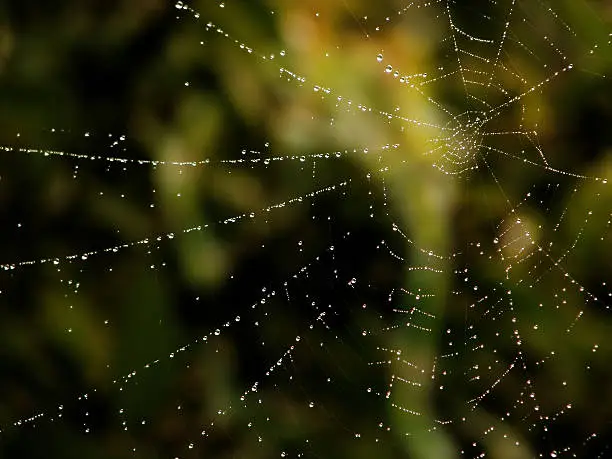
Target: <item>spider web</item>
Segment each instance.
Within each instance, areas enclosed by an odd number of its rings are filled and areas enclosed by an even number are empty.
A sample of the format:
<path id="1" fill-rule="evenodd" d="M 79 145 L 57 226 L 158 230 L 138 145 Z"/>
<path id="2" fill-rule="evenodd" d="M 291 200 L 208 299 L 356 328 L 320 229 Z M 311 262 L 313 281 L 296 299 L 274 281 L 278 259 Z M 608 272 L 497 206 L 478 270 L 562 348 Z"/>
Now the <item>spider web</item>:
<path id="1" fill-rule="evenodd" d="M 608 184 L 609 160 L 571 155 L 581 147 L 554 141 L 556 115 L 548 113 L 574 85 L 592 90 L 609 67 L 609 35 L 587 28 L 581 20 L 592 12 L 586 7 L 514 0 L 468 6 L 450 2 L 410 2 L 383 18 L 370 6 L 342 4 L 342 9 L 369 51 L 363 70 L 377 87 L 392 87 L 398 99 L 382 109 L 342 71 L 324 73 L 327 60 L 337 69 L 351 65 L 350 42 L 304 49 L 304 63 L 297 51 L 270 50 L 258 34 L 230 29 L 232 15 L 245 14 L 244 5 L 228 2 L 199 9 L 179 1 L 171 13 L 176 27 L 195 29 L 200 56 L 215 60 L 234 76 L 240 62 L 261 72 L 271 88 L 296 101 L 281 115 L 275 141 L 291 153 L 264 139 L 264 148 L 230 148 L 203 157 L 174 138 L 152 148 L 160 159 L 151 159 L 139 143 L 121 135 L 45 131 L 39 148 L 21 134 L 2 149 L 2 176 L 9 206 L 4 254 L 2 292 L 10 324 L 25 323 L 29 345 L 7 331 L 5 402 L 9 407 L 2 428 L 6 454 L 35 457 L 42 443 L 49 454 L 67 457 L 65 446 L 106 456 L 135 457 L 399 457 L 606 457 L 610 410 L 592 396 L 608 383 L 609 271 L 612 202 Z M 323 34 L 316 24 L 331 10 L 321 6 L 285 25 Z M 22 373 L 20 355 L 54 375 L 49 380 Z M 211 90 L 198 73 L 180 84 L 181 91 Z M 342 148 L 326 151 L 308 135 L 341 139 Z M 244 73 L 227 91 L 248 91 L 249 75 Z M 384 125 L 384 138 L 367 132 L 370 125 Z M 267 12 L 273 17 L 294 17 L 279 7 Z M 48 163 L 54 163 L 57 177 L 44 174 Z M 49 342 L 37 342 L 42 329 Z"/>

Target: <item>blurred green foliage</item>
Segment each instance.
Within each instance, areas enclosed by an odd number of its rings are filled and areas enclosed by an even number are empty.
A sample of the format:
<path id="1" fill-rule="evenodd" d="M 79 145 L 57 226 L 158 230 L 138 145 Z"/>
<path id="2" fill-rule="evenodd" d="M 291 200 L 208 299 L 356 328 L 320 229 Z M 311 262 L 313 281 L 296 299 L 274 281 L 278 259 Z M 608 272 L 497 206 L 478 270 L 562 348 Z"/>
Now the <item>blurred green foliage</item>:
<path id="1" fill-rule="evenodd" d="M 396 1 L 240 1 L 188 3 L 199 16 L 162 0 L 37 2 L 28 0 L 0 5 L 0 141 L 9 148 L 0 155 L 0 210 L 3 219 L 2 264 L 79 255 L 75 261 L 17 266 L 2 273 L 0 337 L 0 457 L 278 457 L 283 451 L 315 457 L 457 457 L 484 448 L 492 458 L 524 458 L 568 443 L 579 457 L 605 456 L 609 446 L 587 436 L 610 434 L 611 393 L 609 292 L 611 192 L 592 177 L 610 177 L 612 97 L 610 78 L 609 7 L 595 2 L 516 3 L 515 19 L 507 13 L 513 2 L 447 3 L 418 8 Z M 458 114 L 476 109 L 460 79 L 447 13 L 451 10 L 456 27 L 479 36 L 500 36 L 509 17 L 511 26 L 503 51 L 470 39 L 464 46 L 474 54 L 461 57 L 466 68 L 489 75 L 508 92 L 474 91 L 495 107 L 516 94 L 524 101 L 497 116 L 488 130 L 537 129 L 537 141 L 504 135 L 473 161 L 479 168 L 453 177 L 431 166 L 449 162 L 431 143 L 453 120 L 428 100 L 430 96 Z M 392 377 L 406 373 L 400 361 L 374 368 L 367 363 L 381 359 L 375 345 L 399 350 L 419 368 L 430 368 L 453 342 L 489 346 L 470 360 L 448 359 L 449 391 L 436 391 L 437 382 L 424 377 L 418 391 L 394 389 L 388 400 L 384 394 Z M 390 290 L 435 292 L 426 307 L 435 317 L 427 334 L 415 334 L 388 307 Z M 211 160 L 207 167 L 155 166 L 19 152 L 21 148 L 170 162 Z M 476 387 L 495 388 L 475 409 L 469 379 L 475 365 L 514 369 L 499 384 L 493 379 Z M 528 232 L 549 251 L 540 265 L 512 263 L 518 249 L 509 238 Z M 454 75 L 412 90 L 384 69 L 388 62 L 406 74 Z M 268 167 L 251 167 L 250 159 L 347 151 L 339 158 L 272 162 Z M 304 340 L 269 379 L 263 375 L 301 335 Z M 134 245 L 81 259 L 82 254 L 162 236 L 159 243 Z M 530 91 L 569 61 L 578 70 Z M 431 264 L 429 250 L 446 257 L 435 264 L 444 274 L 407 269 Z M 247 408 L 241 408 L 240 395 L 256 381 L 263 382 Z M 475 308 L 483 290 L 497 322 Z M 393 329 L 364 344 L 360 330 Z M 374 248 L 386 240 L 404 263 Z M 552 168 L 590 177 L 584 179 L 543 168 L 539 148 Z M 304 202 L 267 211 L 262 209 L 300 196 Z M 307 194 L 346 181 L 348 185 L 312 198 Z M 224 332 L 206 345 L 200 338 L 218 327 Z M 323 322 L 311 301 L 331 310 Z M 560 401 L 571 401 L 571 414 L 560 414 Z M 267 299 L 262 317 L 250 305 Z M 422 413 L 413 417 L 395 408 L 396 404 Z M 373 400 L 366 388 L 375 386 L 383 395 Z M 393 220 L 414 244 L 392 230 Z M 306 77 L 305 85 L 280 69 Z M 506 67 L 489 70 L 496 58 Z M 216 223 L 243 213 L 237 222 Z M 206 224 L 206 231 L 182 232 Z M 529 392 L 538 393 L 536 411 Z M 518 413 L 506 420 L 508 406 Z"/>

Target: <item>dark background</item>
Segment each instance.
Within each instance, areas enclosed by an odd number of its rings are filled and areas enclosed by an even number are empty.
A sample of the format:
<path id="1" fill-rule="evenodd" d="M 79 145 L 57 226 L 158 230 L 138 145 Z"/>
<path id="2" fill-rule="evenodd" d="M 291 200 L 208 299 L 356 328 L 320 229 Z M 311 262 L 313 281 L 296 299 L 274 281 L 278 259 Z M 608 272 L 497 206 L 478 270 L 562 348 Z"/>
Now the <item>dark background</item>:
<path id="1" fill-rule="evenodd" d="M 453 120 L 426 99 L 429 95 L 456 114 L 484 109 L 465 93 L 444 4 L 418 8 L 399 2 L 338 1 L 189 3 L 190 11 L 160 0 L 134 1 L 4 2 L 0 8 L 0 250 L 3 269 L 0 280 L 0 457 L 428 457 L 477 457 L 510 458 L 562 456 L 608 457 L 612 403 L 609 334 L 612 193 L 604 180 L 611 172 L 610 9 L 602 2 L 560 2 L 556 4 L 516 2 L 503 51 L 455 32 L 468 79 L 487 83 L 489 77 L 506 92 L 473 83 L 469 90 L 492 106 L 528 92 L 487 124 L 485 131 L 537 131 L 537 138 L 520 135 L 485 136 L 462 174 L 449 160 L 453 143 L 438 126 L 455 127 Z M 456 28 L 499 42 L 511 3 L 462 5 L 448 3 Z M 413 91 L 392 74 L 450 75 Z M 535 91 L 533 87 L 570 63 L 574 66 Z M 426 372 L 415 372 L 397 357 L 396 351 Z M 436 125 L 418 127 L 391 114 Z M 283 67 L 306 79 L 302 82 L 281 71 Z M 395 310 L 418 308 L 411 316 Z M 412 416 L 396 406 L 421 413 Z"/>

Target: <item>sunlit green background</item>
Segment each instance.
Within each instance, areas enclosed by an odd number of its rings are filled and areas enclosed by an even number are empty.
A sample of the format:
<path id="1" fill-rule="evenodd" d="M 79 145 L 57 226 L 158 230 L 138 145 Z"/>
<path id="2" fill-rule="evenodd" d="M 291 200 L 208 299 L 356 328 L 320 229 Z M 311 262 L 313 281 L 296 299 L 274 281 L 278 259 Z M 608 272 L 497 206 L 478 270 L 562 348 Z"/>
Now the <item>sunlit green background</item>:
<path id="1" fill-rule="evenodd" d="M 612 407 L 610 313 L 612 194 L 602 179 L 612 177 L 610 8 L 604 1 L 516 2 L 483 2 L 409 7 L 409 2 L 349 0 L 193 2 L 186 11 L 162 0 L 23 2 L 7 1 L 0 6 L 0 145 L 7 147 L 0 155 L 1 264 L 59 258 L 59 265 L 37 263 L 5 270 L 0 281 L 0 457 L 82 458 L 131 457 L 323 457 L 327 458 L 456 457 L 528 458 L 557 451 L 578 457 L 608 457 Z M 477 37 L 501 37 L 508 17 L 511 31 L 502 50 L 457 35 L 464 49 L 476 56 L 460 55 L 468 71 L 483 72 L 508 92 L 473 90 L 493 107 L 513 96 L 530 92 L 495 119 L 493 131 L 538 130 L 536 143 L 515 134 L 490 141 L 501 153 L 482 149 L 463 175 L 446 174 L 432 164 L 451 166 L 435 146 L 441 130 L 397 117 L 444 126 L 452 120 L 427 97 L 458 113 L 476 109 L 460 78 L 447 10 L 457 26 Z M 386 399 L 392 375 L 407 375 L 401 361 L 375 367 L 367 364 L 388 357 L 376 347 L 394 349 L 421 368 L 448 366 L 449 381 L 422 377 L 418 391 L 396 385 Z M 422 306 L 436 318 L 422 323 L 430 332 L 417 334 L 392 309 L 414 300 L 404 295 L 387 302 L 391 290 L 434 293 Z M 46 151 L 172 162 L 210 160 L 207 166 L 143 165 L 42 154 Z M 508 269 L 521 246 L 510 242 L 526 232 L 547 251 Z M 499 385 L 493 380 L 470 385 L 474 365 L 513 368 Z M 393 74 L 450 75 L 415 91 Z M 81 254 L 157 236 L 162 240 L 81 258 Z M 270 378 L 264 375 L 301 335 L 303 340 Z M 493 394 L 473 409 L 474 387 L 490 388 Z M 256 381 L 262 385 L 242 409 L 239 396 Z M 530 89 L 570 63 L 573 68 L 534 91 Z M 453 340 L 464 348 L 457 358 L 442 359 Z M 218 327 L 224 332 L 206 344 L 198 340 Z M 361 332 L 400 326 L 365 340 Z M 264 167 L 251 159 L 285 157 Z M 379 248 L 383 239 L 404 262 Z M 335 184 L 339 187 L 312 198 L 308 194 Z M 433 265 L 443 274 L 407 268 Z M 299 197 L 303 199 L 269 211 L 265 208 Z M 489 309 L 472 307 L 484 295 Z M 486 344 L 482 355 L 465 348 Z M 264 298 L 268 302 L 256 312 L 250 307 Z M 313 161 L 310 155 L 342 152 Z M 189 349 L 170 358 L 169 354 L 188 344 Z M 394 405 L 420 412 L 409 416 Z M 491 61 L 504 64 L 491 74 Z M 553 172 L 551 167 L 589 178 Z M 431 261 L 430 250 L 446 258 Z M 209 224 L 205 231 L 182 231 Z M 245 213 L 236 223 L 222 221 Z"/>

